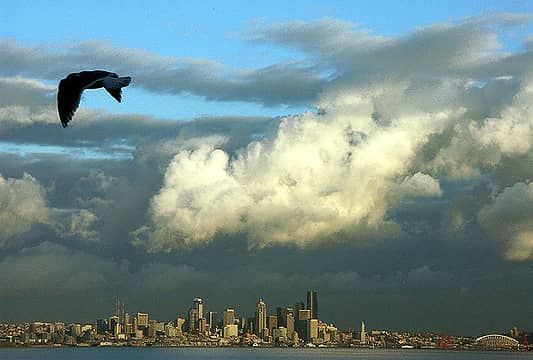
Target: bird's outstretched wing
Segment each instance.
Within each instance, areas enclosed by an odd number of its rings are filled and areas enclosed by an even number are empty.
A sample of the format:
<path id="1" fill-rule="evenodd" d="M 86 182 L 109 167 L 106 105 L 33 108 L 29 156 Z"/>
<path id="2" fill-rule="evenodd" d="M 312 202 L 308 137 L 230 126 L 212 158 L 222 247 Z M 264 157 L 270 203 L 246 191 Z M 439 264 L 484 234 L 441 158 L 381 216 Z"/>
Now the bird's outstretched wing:
<path id="1" fill-rule="evenodd" d="M 59 115 L 63 128 L 67 127 L 79 105 L 83 88 L 80 83 L 68 78 L 64 78 L 66 79 L 61 80 L 58 87 L 57 102 Z"/>

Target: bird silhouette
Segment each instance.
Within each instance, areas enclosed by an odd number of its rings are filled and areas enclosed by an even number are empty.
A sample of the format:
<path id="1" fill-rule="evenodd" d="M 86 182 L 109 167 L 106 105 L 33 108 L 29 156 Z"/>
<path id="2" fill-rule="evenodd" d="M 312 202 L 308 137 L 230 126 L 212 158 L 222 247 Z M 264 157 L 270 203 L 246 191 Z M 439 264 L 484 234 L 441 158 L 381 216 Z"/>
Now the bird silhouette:
<path id="1" fill-rule="evenodd" d="M 119 77 L 116 73 L 100 70 L 86 71 L 70 74 L 59 82 L 57 98 L 58 111 L 60 120 L 63 127 L 67 127 L 79 105 L 82 92 L 86 89 L 93 89 L 104 88 L 114 98 L 120 103 L 122 98 L 122 87 L 128 86 L 131 81 L 131 77 Z"/>

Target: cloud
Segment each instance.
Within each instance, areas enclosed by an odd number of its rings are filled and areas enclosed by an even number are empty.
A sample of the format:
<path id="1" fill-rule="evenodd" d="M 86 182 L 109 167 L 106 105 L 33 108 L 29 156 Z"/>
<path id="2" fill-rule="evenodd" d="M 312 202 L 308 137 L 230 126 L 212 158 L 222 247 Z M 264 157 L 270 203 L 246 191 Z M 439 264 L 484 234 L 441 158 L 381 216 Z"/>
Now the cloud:
<path id="1" fill-rule="evenodd" d="M 505 157 L 517 157 L 525 155 L 531 152 L 533 135 L 533 111 L 529 105 L 529 100 L 532 95 L 531 82 L 524 82 L 514 96 L 494 114 L 478 119 L 467 117 L 462 118 L 453 125 L 452 135 L 448 141 L 449 145 L 441 147 L 432 160 L 425 165 L 434 172 L 440 172 L 459 177 L 472 177 L 495 168 Z M 496 91 L 489 96 L 493 97 L 501 91 Z"/>
<path id="2" fill-rule="evenodd" d="M 233 69 L 216 62 L 199 59 L 178 59 L 134 49 L 117 48 L 100 41 L 31 47 L 9 40 L 1 42 L 8 60 L 2 85 L 22 94 L 6 100 L 4 106 L 20 106 L 29 116 L 9 115 L 21 122 L 31 120 L 22 126 L 9 122 L 0 133 L 0 139 L 11 139 L 19 143 L 58 144 L 77 154 L 81 145 L 109 155 L 114 163 L 91 180 L 80 172 L 84 186 L 73 186 L 75 198 L 55 194 L 63 202 L 59 209 L 73 208 L 64 231 L 74 236 L 116 238 L 133 231 L 136 242 L 155 252 L 205 245 L 222 236 L 247 237 L 250 248 L 284 245 L 303 247 L 337 243 L 365 243 L 372 239 L 400 236 L 399 221 L 392 221 L 390 216 L 408 197 L 417 202 L 423 197 L 443 197 L 443 205 L 456 195 L 441 188 L 442 178 L 454 181 L 483 177 L 496 182 L 502 177 L 494 173 L 502 165 L 516 167 L 517 161 L 531 154 L 531 116 L 527 101 L 531 97 L 527 48 L 507 54 L 500 51 L 499 35 L 503 28 L 527 23 L 531 17 L 512 14 L 494 14 L 449 23 L 422 27 L 400 37 L 382 37 L 350 23 L 328 18 L 309 22 L 288 22 L 255 27 L 252 41 L 289 47 L 303 51 L 303 62 L 277 64 L 257 70 Z M 69 138 L 59 135 L 48 121 L 36 121 L 39 108 L 53 105 L 52 87 L 34 80 L 13 76 L 29 76 L 51 79 L 61 75 L 66 65 L 99 67 L 105 57 L 118 72 L 139 72 L 134 76 L 142 87 L 160 93 L 193 92 L 215 100 L 241 99 L 267 103 L 299 102 L 316 105 L 321 111 L 280 118 L 211 118 L 177 123 L 134 114 L 111 114 L 100 111 L 80 110 L 78 127 L 71 129 Z M 116 206 L 127 214 L 128 226 L 112 225 L 109 219 Z M 137 211 L 128 208 L 124 200 L 141 191 Z M 101 189 L 100 181 L 108 181 L 106 190 Z M 513 181 L 524 181 L 524 172 Z M 465 214 L 459 205 L 455 214 Z M 63 181 L 72 185 L 74 177 Z"/>
<path id="3" fill-rule="evenodd" d="M 519 261 L 524 261 L 533 259 L 533 183 L 517 183 L 512 186 L 506 188 L 494 198 L 493 202 L 487 205 L 479 212 L 478 219 L 481 224 L 487 231 L 504 245 L 505 249 L 505 257 L 510 260 Z"/>
<path id="4" fill-rule="evenodd" d="M 48 123 L 55 122 L 56 118 L 54 104 L 55 87 L 45 85 L 41 82 L 32 79 L 17 77 L 5 77 L 0 79 L 0 123 L 4 123 L 9 122 L 27 125 L 34 122 L 41 122 Z"/>
<path id="5" fill-rule="evenodd" d="M 204 144 L 193 150 L 179 151 L 166 170 L 163 188 L 152 200 L 151 211 L 152 224 L 141 232 L 149 249 L 156 251 L 201 244 L 212 240 L 218 233 L 235 234 L 242 232 L 246 234 L 252 247 L 260 247 L 279 243 L 301 246 L 313 245 L 319 240 L 348 239 L 352 241 L 393 235 L 395 225 L 383 219 L 386 211 L 408 192 L 410 196 L 436 194 L 441 190 L 428 175 L 416 174 L 399 186 L 408 174 L 410 164 L 419 148 L 446 120 L 449 114 L 427 114 L 423 116 L 402 118 L 387 126 L 379 126 L 372 119 L 372 107 L 362 103 L 360 114 L 338 112 L 322 116 L 310 113 L 284 118 L 271 136 L 252 143 L 233 157 L 215 146 Z"/>
<path id="6" fill-rule="evenodd" d="M 16 254 L 12 254 L 0 260 L 0 285 L 3 289 L 1 297 L 6 297 L 26 295 L 36 292 L 40 296 L 55 296 L 95 290 L 116 288 L 122 292 L 128 292 L 142 284 L 144 293 L 157 293 L 175 291 L 185 284 L 209 280 L 206 275 L 192 267 L 187 265 L 149 264 L 138 266 L 132 272 L 129 268 L 127 261 L 116 261 L 93 254 L 77 250 L 70 249 L 62 245 L 44 242 L 35 247 L 25 249 Z"/>
<path id="7" fill-rule="evenodd" d="M 402 195 L 407 196 L 441 196 L 442 192 L 438 180 L 437 180 L 426 174 L 419 172 L 411 176 L 406 177 L 399 186 L 400 187 L 399 191 Z"/>
<path id="8" fill-rule="evenodd" d="M 5 39 L 0 41 L 0 60 L 4 65 L 0 73 L 9 76 L 17 75 L 57 81 L 68 73 L 93 68 L 103 68 L 132 76 L 135 85 L 152 92 L 179 95 L 192 94 L 216 101 L 243 101 L 256 102 L 266 106 L 281 105 L 306 104 L 314 99 L 324 83 L 324 79 L 311 68 L 302 64 L 292 62 L 280 63 L 256 69 L 237 69 L 214 61 L 202 59 L 181 59 L 149 53 L 144 50 L 114 47 L 104 41 L 90 41 L 59 46 L 53 45 L 34 47 L 26 46 L 15 41 Z"/>
<path id="9" fill-rule="evenodd" d="M 398 227 L 388 216 L 407 197 L 443 196 L 438 177 L 470 178 L 492 173 L 504 159 L 527 155 L 531 150 L 531 116 L 527 100 L 532 96 L 526 65 L 502 78 L 498 66 L 504 67 L 509 58 L 522 54 L 499 55 L 498 29 L 529 22 L 531 17 L 509 14 L 494 14 L 453 23 L 424 27 L 400 38 L 383 38 L 355 28 L 352 24 L 333 19 L 275 24 L 256 28 L 252 41 L 267 42 L 299 49 L 314 56 L 323 67 L 336 69 L 336 78 L 327 84 L 315 103 L 322 111 L 283 118 L 277 127 L 233 154 L 209 143 L 177 152 L 166 170 L 163 186 L 151 201 L 149 223 L 135 232 L 136 244 L 143 244 L 152 252 L 207 244 L 218 236 L 244 234 L 252 248 L 281 244 L 305 247 L 334 242 L 358 243 L 399 234 Z M 486 76 L 480 84 L 473 77 L 482 73 Z M 486 71 L 489 63 L 495 72 Z"/>
<path id="10" fill-rule="evenodd" d="M 70 226 L 66 234 L 67 236 L 78 237 L 86 240 L 93 241 L 98 241 L 98 234 L 93 228 L 94 223 L 98 220 L 95 214 L 82 208 L 79 212 L 72 215 L 71 218 Z"/>
<path id="11" fill-rule="evenodd" d="M 17 236 L 29 231 L 34 225 L 49 222 L 50 210 L 47 206 L 46 201 L 46 192 L 42 185 L 33 177 L 28 174 L 24 174 L 22 178 L 18 179 L 14 178 L 5 178 L 0 175 L 0 248 L 8 246 L 11 241 L 15 241 Z"/>
<path id="12" fill-rule="evenodd" d="M 470 77 L 474 74 L 487 78 L 506 75 L 515 75 L 527 69 L 531 71 L 532 67 L 522 57 L 531 57 L 528 53 L 503 56 L 496 51 L 500 48 L 497 32 L 500 29 L 530 23 L 533 19 L 530 15 L 503 13 L 494 13 L 450 23 L 432 25 L 419 28 L 403 36 L 394 38 L 378 36 L 352 23 L 330 18 L 325 18 L 308 22 L 294 21 L 279 23 L 257 25 L 249 39 L 255 42 L 273 44 L 300 50 L 317 58 L 320 65 L 333 70 L 337 75 L 336 83 L 340 86 L 366 83 L 385 80 L 398 80 L 412 77 L 459 76 Z M 500 68 L 505 68 L 508 73 L 502 73 Z"/>

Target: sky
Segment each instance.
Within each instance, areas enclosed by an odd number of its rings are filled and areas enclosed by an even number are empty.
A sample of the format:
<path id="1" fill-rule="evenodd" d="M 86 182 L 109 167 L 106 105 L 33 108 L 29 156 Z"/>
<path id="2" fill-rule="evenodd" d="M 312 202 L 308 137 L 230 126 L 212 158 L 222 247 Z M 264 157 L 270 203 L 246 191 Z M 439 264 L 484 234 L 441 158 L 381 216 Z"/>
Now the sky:
<path id="1" fill-rule="evenodd" d="M 319 317 L 342 328 L 357 327 L 363 319 L 370 329 L 425 331 L 472 335 L 533 328 L 533 106 L 533 5 L 528 1 L 367 2 L 224 2 L 127 2 L 99 2 L 73 7 L 69 1 L 16 1 L 0 7 L 0 305 L 0 321 L 91 321 L 111 314 L 117 296 L 123 300 L 129 312 L 145 311 L 161 321 L 185 315 L 194 297 L 203 297 L 206 309 L 220 312 L 231 306 L 242 316 L 251 315 L 258 298 L 264 298 L 269 313 L 304 299 L 307 290 L 319 291 Z M 68 129 L 61 128 L 56 109 L 57 82 L 69 73 L 93 69 L 105 69 L 133 79 L 119 105 L 102 90 L 86 91 Z"/>

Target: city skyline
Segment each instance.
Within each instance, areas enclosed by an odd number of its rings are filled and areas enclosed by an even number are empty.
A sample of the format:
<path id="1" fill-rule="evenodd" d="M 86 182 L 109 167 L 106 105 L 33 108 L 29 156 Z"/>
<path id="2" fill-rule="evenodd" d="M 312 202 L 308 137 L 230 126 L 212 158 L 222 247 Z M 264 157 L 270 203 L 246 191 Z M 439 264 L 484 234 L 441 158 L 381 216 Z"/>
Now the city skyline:
<path id="1" fill-rule="evenodd" d="M 0 52 L 0 324 L 40 320 L 91 321 L 115 306 L 116 298 L 125 299 L 129 308 L 148 312 L 156 319 L 169 319 L 178 310 L 195 319 L 221 318 L 228 308 L 262 323 L 258 333 L 281 322 L 291 323 L 288 307 L 307 320 L 313 333 L 323 318 L 341 328 L 365 324 L 368 329 L 396 329 L 475 335 L 510 328 L 531 329 L 533 322 L 533 111 L 533 3 L 526 1 L 448 1 L 436 4 L 421 0 L 402 3 L 391 1 L 270 1 L 266 3 L 231 1 L 174 2 L 169 0 L 120 2 L 98 0 L 74 6 L 66 0 L 47 2 L 20 0 L 2 3 Z M 100 69 L 131 77 L 120 104 L 102 90 L 84 91 L 74 120 L 63 130 L 59 121 L 56 102 L 58 82 L 70 73 Z M 281 304 L 280 315 L 269 304 Z"/>
<path id="2" fill-rule="evenodd" d="M 204 312 L 205 301 L 199 297 L 193 298 L 186 319 L 176 314 L 172 320 L 153 319 L 148 312 L 125 312 L 125 303 L 117 299 L 113 315 L 107 317 L 99 318 L 91 324 L 83 323 L 47 322 L 35 321 L 23 324 L 8 324 L 0 323 L 0 347 L 43 346 L 53 347 L 72 346 L 84 347 L 95 346 L 142 346 L 171 347 L 181 346 L 212 347 L 238 346 L 283 347 L 331 347 L 380 349 L 385 348 L 459 350 L 531 350 L 530 339 L 533 333 L 526 331 L 520 331 L 515 325 L 508 332 L 502 332 L 477 336 L 470 336 L 432 332 L 412 332 L 384 329 L 368 329 L 363 319 L 359 328 L 340 329 L 333 324 L 318 318 L 317 306 L 318 302 L 318 291 L 309 290 L 307 294 L 308 302 L 306 307 L 301 301 L 296 301 L 293 307 L 275 306 L 276 311 L 274 315 L 269 315 L 267 304 L 260 297 L 256 304 L 255 316 L 237 316 L 234 307 L 224 310 L 222 319 L 216 317 L 217 312 L 209 311 Z"/>

